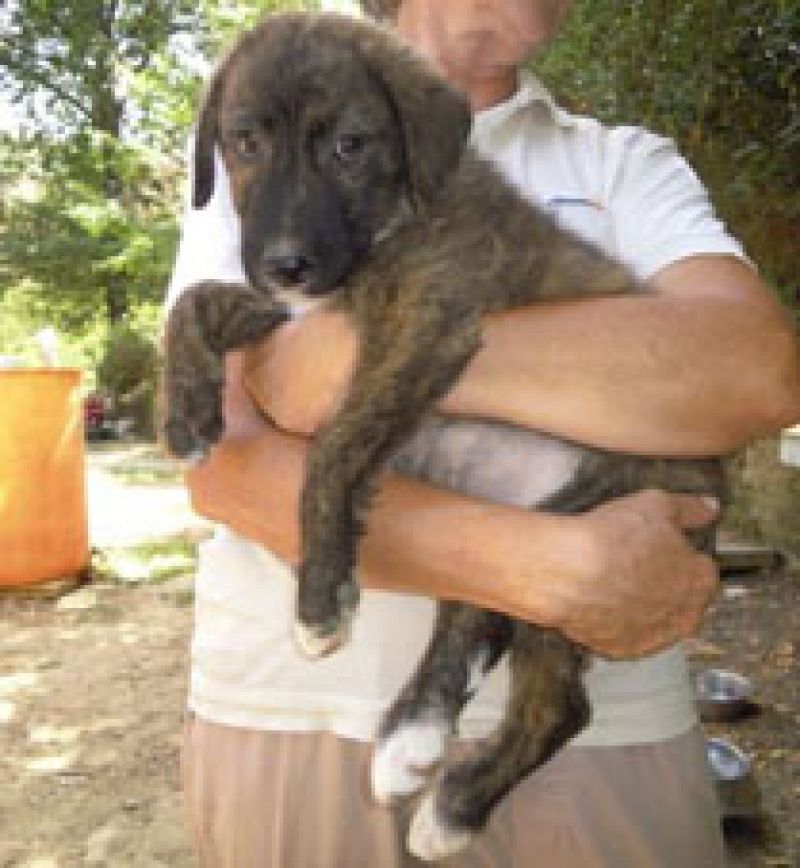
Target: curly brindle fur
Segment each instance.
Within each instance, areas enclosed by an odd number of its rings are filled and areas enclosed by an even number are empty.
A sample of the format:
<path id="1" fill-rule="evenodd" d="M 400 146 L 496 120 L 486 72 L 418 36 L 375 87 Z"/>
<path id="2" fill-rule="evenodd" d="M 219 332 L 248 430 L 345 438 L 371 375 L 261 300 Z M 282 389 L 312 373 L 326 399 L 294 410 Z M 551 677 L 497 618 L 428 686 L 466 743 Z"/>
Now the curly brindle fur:
<path id="1" fill-rule="evenodd" d="M 298 639 L 307 653 L 326 654 L 346 639 L 348 622 L 359 597 L 354 575 L 360 520 L 377 473 L 393 458 L 403 469 L 442 484 L 456 483 L 472 494 L 503 496 L 480 481 L 502 454 L 454 477 L 428 445 L 458 424 L 513 439 L 534 460 L 544 442 L 570 465 L 570 472 L 555 489 L 528 499 L 510 493 L 508 502 L 566 512 L 584 510 L 608 498 L 652 486 L 681 491 L 722 493 L 719 462 L 652 460 L 587 449 L 504 426 L 445 420 L 430 413 L 480 346 L 480 317 L 487 312 L 562 297 L 643 291 L 624 267 L 564 230 L 524 200 L 466 145 L 471 120 L 467 103 L 389 32 L 375 25 L 333 16 L 273 15 L 242 37 L 213 78 L 199 121 L 193 201 L 201 208 L 214 191 L 214 146 L 220 148 L 243 229 L 242 253 L 249 286 L 202 283 L 184 293 L 169 317 L 166 344 L 166 440 L 178 456 L 204 452 L 221 434 L 222 354 L 258 337 L 288 317 L 292 299 L 300 295 L 347 311 L 360 335 L 360 358 L 345 402 L 312 445 L 302 501 L 302 554 L 298 590 Z M 425 784 L 418 767 L 438 759 L 477 678 L 508 652 L 512 671 L 511 699 L 501 727 L 463 759 L 442 765 L 412 823 L 411 846 L 421 857 L 436 858 L 464 846 L 503 795 L 586 724 L 590 712 L 580 679 L 584 652 L 556 633 L 461 604 L 441 605 L 434 635 L 420 667 L 385 718 L 375 759 L 373 783 L 382 797 L 411 792 Z"/>

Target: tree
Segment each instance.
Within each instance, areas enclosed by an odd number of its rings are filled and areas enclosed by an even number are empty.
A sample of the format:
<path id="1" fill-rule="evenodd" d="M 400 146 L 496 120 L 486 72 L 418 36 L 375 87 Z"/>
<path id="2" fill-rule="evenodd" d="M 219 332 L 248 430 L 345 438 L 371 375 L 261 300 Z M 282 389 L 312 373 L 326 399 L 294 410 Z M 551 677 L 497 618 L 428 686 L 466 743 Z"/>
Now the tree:
<path id="1" fill-rule="evenodd" d="M 153 56 L 173 35 L 196 30 L 198 26 L 197 4 L 184 0 L 73 0 L 64 4 L 47 0 L 12 0 L 7 16 L 6 35 L 0 45 L 0 63 L 10 75 L 5 86 L 17 100 L 24 100 L 32 117 L 43 127 L 61 132 L 93 130 L 103 132 L 116 139 L 120 138 L 125 118 L 125 98 L 122 87 L 126 75 L 145 69 Z"/>
<path id="2" fill-rule="evenodd" d="M 0 18 L 4 29 L 0 45 L 3 91 L 24 110 L 26 118 L 18 135 L 5 135 L 0 141 L 4 200 L 0 230 L 0 292 L 25 280 L 27 300 L 76 330 L 89 329 L 100 312 L 112 323 L 122 320 L 135 304 L 161 298 L 171 266 L 180 201 L 184 149 L 202 76 L 224 41 L 267 8 L 299 6 L 300 2 L 256 2 L 249 0 L 73 0 L 11 0 Z"/>
<path id="3" fill-rule="evenodd" d="M 122 141 L 135 122 L 133 107 L 126 100 L 124 82 L 142 70 L 172 36 L 196 26 L 195 4 L 183 0 L 74 0 L 70 4 L 37 0 L 16 0 L 8 11 L 8 34 L 0 45 L 0 63 L 10 75 L 4 80 L 13 100 L 24 105 L 37 135 L 32 142 L 43 147 L 37 178 L 47 196 L 42 208 L 27 207 L 14 215 L 28 230 L 49 225 L 50 233 L 35 232 L 29 237 L 39 243 L 27 246 L 28 257 L 17 244 L 18 260 L 35 279 L 45 278 L 54 257 L 73 262 L 74 243 L 85 250 L 94 239 L 101 259 L 92 258 L 94 272 L 103 282 L 105 311 L 110 321 L 120 320 L 130 303 L 127 281 L 137 220 L 139 199 L 129 181 L 149 173 L 146 159 Z M 60 255 L 52 237 L 67 242 Z M 53 208 L 48 202 L 66 202 L 67 208 Z M 140 238 L 133 246 L 141 249 L 147 244 Z M 74 192 L 85 201 L 71 201 Z"/>
<path id="4" fill-rule="evenodd" d="M 0 134 L 0 353 L 28 353 L 30 335 L 46 324 L 57 324 L 65 337 L 62 344 L 66 361 L 103 374 L 105 383 L 127 382 L 130 353 L 114 352 L 122 344 L 151 349 L 158 329 L 158 312 L 174 257 L 178 218 L 182 208 L 185 147 L 203 77 L 225 43 L 267 9 L 304 6 L 300 0 L 199 0 L 9 0 L 0 6 L 0 97 L 15 101 L 22 118 L 19 129 Z"/>

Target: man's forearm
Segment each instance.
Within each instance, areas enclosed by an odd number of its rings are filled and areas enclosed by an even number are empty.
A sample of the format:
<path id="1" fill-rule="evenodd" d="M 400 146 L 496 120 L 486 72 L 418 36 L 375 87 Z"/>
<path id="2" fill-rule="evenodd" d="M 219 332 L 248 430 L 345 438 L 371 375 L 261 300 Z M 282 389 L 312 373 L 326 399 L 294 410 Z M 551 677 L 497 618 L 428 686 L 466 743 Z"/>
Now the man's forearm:
<path id="1" fill-rule="evenodd" d="M 756 294 L 713 290 L 673 292 L 542 305 L 488 317 L 484 330 L 484 347 L 443 405 L 449 411 L 501 419 L 603 447 L 642 454 L 683 456 L 724 454 L 797 419 L 800 414 L 800 372 L 796 337 L 778 305 Z M 709 278 L 724 286 L 727 268 L 733 269 L 737 280 L 748 282 L 745 266 L 720 260 Z M 697 262 L 673 267 L 680 280 L 682 270 L 698 272 Z"/>
<path id="2" fill-rule="evenodd" d="M 458 600 L 506 611 L 519 610 L 519 588 L 525 588 L 525 613 L 531 620 L 547 621 L 547 585 L 576 575 L 582 568 L 576 519 L 539 514 L 476 500 L 397 476 L 385 477 L 369 515 L 359 554 L 359 572 L 363 585 Z M 267 428 L 257 436 L 225 437 L 202 464 L 189 472 L 187 479 L 196 510 L 268 548 L 292 564 L 299 560 L 298 502 L 304 476 L 308 440 Z M 542 607 L 537 609 L 537 585 L 541 590 Z"/>
<path id="3" fill-rule="evenodd" d="M 637 454 L 697 456 L 724 454 L 800 419 L 800 359 L 794 327 L 774 297 L 749 267 L 729 256 L 703 256 L 680 261 L 659 272 L 648 295 L 599 298 L 531 306 L 484 319 L 484 346 L 443 403 L 444 410 L 458 414 L 501 419 L 589 444 Z M 283 428 L 311 435 L 332 413 L 346 388 L 357 354 L 357 337 L 343 314 L 319 313 L 289 325 L 249 353 L 249 389 L 259 405 Z"/>

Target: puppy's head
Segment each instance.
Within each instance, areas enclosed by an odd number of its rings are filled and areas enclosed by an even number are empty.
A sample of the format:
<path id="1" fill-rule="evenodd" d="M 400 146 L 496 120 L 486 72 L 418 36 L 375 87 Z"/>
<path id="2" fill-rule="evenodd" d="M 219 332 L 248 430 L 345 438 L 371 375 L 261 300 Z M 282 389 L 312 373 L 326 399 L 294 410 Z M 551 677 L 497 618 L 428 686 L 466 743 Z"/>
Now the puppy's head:
<path id="1" fill-rule="evenodd" d="M 195 160 L 194 205 L 202 208 L 214 191 L 214 145 L 218 146 L 231 181 L 234 204 L 242 220 L 244 267 L 253 285 L 273 291 L 295 289 L 313 297 L 329 293 L 409 208 L 422 209 L 432 200 L 458 162 L 470 128 L 469 104 L 390 33 L 374 25 L 336 15 L 272 15 L 240 40 L 213 78 L 199 119 Z"/>

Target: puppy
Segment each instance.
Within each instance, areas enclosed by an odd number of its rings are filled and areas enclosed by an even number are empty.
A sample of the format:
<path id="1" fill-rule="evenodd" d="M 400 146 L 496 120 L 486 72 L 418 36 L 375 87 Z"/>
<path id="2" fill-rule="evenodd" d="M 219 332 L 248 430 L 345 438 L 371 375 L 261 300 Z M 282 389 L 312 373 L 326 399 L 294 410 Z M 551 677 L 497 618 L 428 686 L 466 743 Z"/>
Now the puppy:
<path id="1" fill-rule="evenodd" d="M 354 571 L 361 520 L 376 478 L 387 463 L 447 485 L 451 475 L 428 447 L 452 425 L 485 423 L 446 421 L 431 412 L 479 348 L 482 315 L 543 300 L 645 291 L 624 267 L 570 233 L 526 201 L 468 147 L 469 104 L 391 33 L 373 24 L 335 16 L 290 14 L 270 16 L 240 39 L 212 79 L 198 124 L 193 203 L 202 208 L 214 190 L 214 147 L 221 151 L 242 225 L 242 252 L 248 286 L 203 282 L 183 293 L 166 323 L 165 433 L 168 446 L 179 456 L 202 455 L 222 433 L 221 392 L 223 354 L 267 333 L 287 317 L 298 297 L 347 311 L 359 335 L 359 359 L 344 403 L 312 445 L 301 505 L 302 558 L 298 576 L 296 636 L 311 657 L 331 652 L 345 640 L 359 597 Z M 505 654 L 510 656 L 511 694 L 503 722 L 490 738 L 474 745 L 466 757 L 442 765 L 416 810 L 409 836 L 409 848 L 423 859 L 438 859 L 466 847 L 502 796 L 585 726 L 591 713 L 580 679 L 585 652 L 555 632 L 461 604 L 441 604 L 432 641 L 415 674 L 384 719 L 373 763 L 373 788 L 381 801 L 416 792 L 429 780 L 421 770 L 441 761 L 458 716 L 482 676 Z M 589 449 L 505 426 L 505 434 L 534 457 L 544 453 L 562 470 L 515 504 L 571 513 L 646 487 L 722 495 L 720 462 L 652 460 Z M 491 466 L 460 474 L 460 488 L 481 497 Z M 485 424 L 487 435 L 504 427 Z"/>

